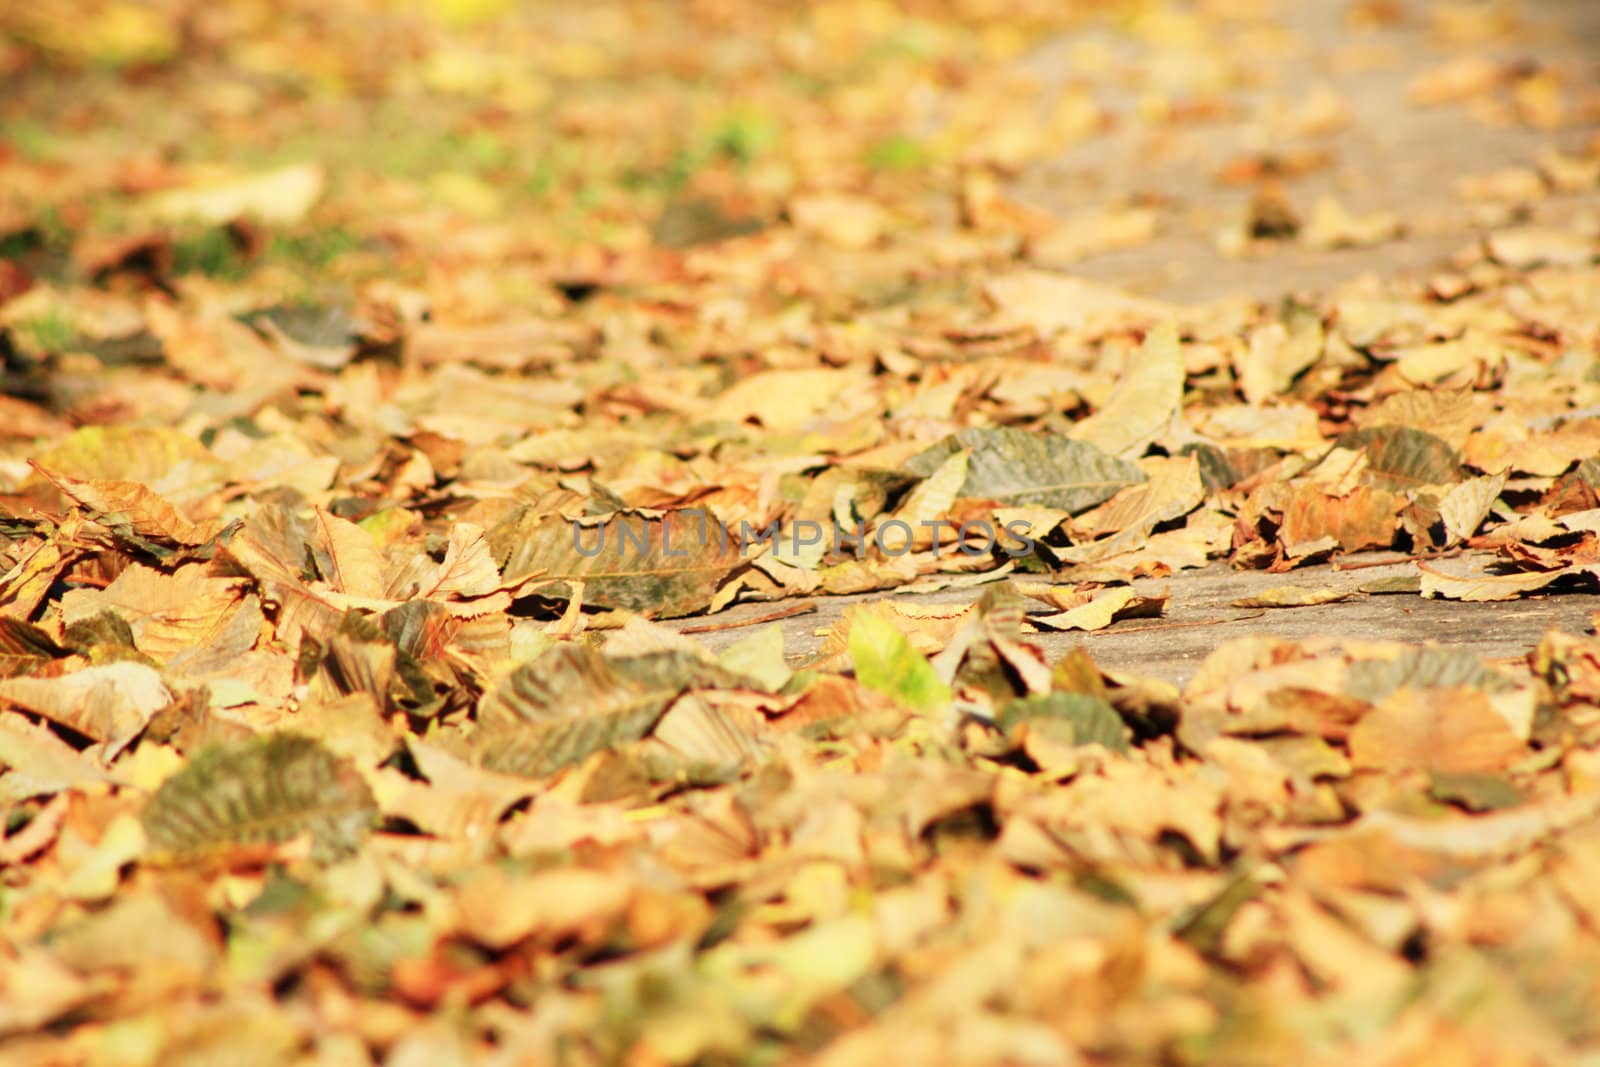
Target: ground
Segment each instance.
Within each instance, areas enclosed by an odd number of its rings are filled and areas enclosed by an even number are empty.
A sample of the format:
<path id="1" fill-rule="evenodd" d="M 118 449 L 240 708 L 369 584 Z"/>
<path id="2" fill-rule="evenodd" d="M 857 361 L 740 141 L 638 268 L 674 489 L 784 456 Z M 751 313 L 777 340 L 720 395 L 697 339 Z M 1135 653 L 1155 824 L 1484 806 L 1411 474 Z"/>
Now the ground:
<path id="1" fill-rule="evenodd" d="M 1600 6 L 1584 0 L 848 0 L 800 5 L 602 0 L 576 7 L 502 0 L 69 0 L 0 6 L 0 905 L 0 1063 L 456 1064 L 1600 1063 L 1600 637 Z"/>

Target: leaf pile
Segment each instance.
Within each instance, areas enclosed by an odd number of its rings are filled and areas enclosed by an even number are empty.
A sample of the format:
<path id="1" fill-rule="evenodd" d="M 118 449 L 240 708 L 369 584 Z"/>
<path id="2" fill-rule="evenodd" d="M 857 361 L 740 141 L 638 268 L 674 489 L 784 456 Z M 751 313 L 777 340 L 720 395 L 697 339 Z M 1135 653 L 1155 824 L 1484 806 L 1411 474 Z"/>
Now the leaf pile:
<path id="1" fill-rule="evenodd" d="M 1527 655 L 1491 662 L 1425 641 L 1220 639 L 1184 685 L 1101 669 L 1086 643 L 1052 658 L 1035 638 L 1160 617 L 1174 597 L 1133 583 L 1209 566 L 1307 572 L 1237 604 L 1293 610 L 1343 599 L 1308 568 L 1381 549 L 1413 569 L 1382 591 L 1474 602 L 1596 592 L 1600 570 L 1600 91 L 1590 67 L 1486 59 L 1485 41 L 1537 48 L 1502 4 L 1438 2 L 1423 21 L 1440 61 L 1409 80 L 1395 114 L 1442 110 L 1542 140 L 1536 156 L 1441 193 L 1474 222 L 1473 238 L 1427 272 L 1276 298 L 1167 303 L 1088 276 L 1195 222 L 1189 203 L 1136 188 L 1072 212 L 1033 202 L 1028 184 L 1079 180 L 1056 162 L 1079 148 L 1189 164 L 1210 123 L 1239 118 L 1270 151 L 1190 169 L 1240 209 L 1202 245 L 1218 262 L 1282 264 L 1396 242 L 1428 220 L 1318 194 L 1350 111 L 1333 89 L 1246 107 L 1266 57 L 1300 54 L 1275 5 L 1227 2 L 590 3 L 69 0 L 0 6 L 0 704 L 0 1055 L 22 1063 L 676 1064 L 1553 1063 L 1600 1055 L 1600 638 L 1552 630 Z M 967 602 L 858 597 L 804 658 L 769 624 L 714 652 L 688 633 L 736 605 L 971 587 Z M 1413 4 L 1349 3 L 1343 33 L 1395 33 Z M 1339 55 L 1353 69 L 1390 53 L 1366 44 Z"/>

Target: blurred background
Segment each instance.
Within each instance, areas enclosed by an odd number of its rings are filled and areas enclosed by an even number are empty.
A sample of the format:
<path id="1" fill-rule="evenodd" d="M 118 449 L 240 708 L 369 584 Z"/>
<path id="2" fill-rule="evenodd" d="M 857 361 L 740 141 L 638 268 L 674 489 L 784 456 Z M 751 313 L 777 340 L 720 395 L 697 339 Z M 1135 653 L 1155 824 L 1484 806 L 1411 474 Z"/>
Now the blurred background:
<path id="1" fill-rule="evenodd" d="M 898 247 L 904 255 L 1033 259 L 1171 299 L 1262 298 L 1359 274 L 1427 265 L 1488 227 L 1523 218 L 1595 227 L 1600 5 L 1588 0 L 1075 0 L 847 0 L 815 3 L 595 0 L 580 5 L 489 0 L 60 0 L 0 5 L 0 302 L 12 303 L 36 286 L 165 287 L 200 284 L 302 296 L 382 279 L 425 288 L 437 307 L 469 319 L 512 300 L 544 304 L 628 274 L 628 259 L 789 229 L 864 255 Z M 0 323 L 33 322 L 26 344 L 51 344 L 52 316 L 43 305 L 0 306 Z M 980 253 L 929 243 L 930 234 L 984 242 Z M 859 284 L 890 286 L 861 261 Z"/>

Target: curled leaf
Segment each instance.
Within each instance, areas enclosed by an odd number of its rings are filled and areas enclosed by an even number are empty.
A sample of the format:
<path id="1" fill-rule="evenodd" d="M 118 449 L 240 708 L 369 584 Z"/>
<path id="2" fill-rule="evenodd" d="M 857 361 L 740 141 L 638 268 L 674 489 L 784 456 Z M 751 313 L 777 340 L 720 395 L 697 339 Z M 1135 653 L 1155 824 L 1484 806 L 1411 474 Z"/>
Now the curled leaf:
<path id="1" fill-rule="evenodd" d="M 578 762 L 600 749 L 645 738 L 674 699 L 690 688 L 734 687 L 747 683 L 740 676 L 681 652 L 663 652 L 625 657 L 608 657 L 587 645 L 561 644 L 516 671 L 483 697 L 478 710 L 480 760 L 488 769 L 537 777 Z"/>

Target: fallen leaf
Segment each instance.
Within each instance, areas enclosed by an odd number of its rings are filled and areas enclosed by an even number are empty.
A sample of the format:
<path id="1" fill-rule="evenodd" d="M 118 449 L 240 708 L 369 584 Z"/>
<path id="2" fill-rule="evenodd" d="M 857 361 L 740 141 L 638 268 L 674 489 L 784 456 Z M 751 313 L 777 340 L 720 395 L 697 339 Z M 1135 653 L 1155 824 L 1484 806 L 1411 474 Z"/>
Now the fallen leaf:
<path id="1" fill-rule="evenodd" d="M 1089 631 L 1103 629 L 1115 621 L 1128 618 L 1158 617 L 1164 613 L 1168 597 L 1142 595 L 1127 587 L 1117 587 L 1093 593 L 1090 599 L 1067 610 L 1048 615 L 1028 617 L 1035 626 L 1053 630 L 1084 630 Z"/>
<path id="2" fill-rule="evenodd" d="M 125 747 L 157 712 L 171 701 L 171 695 L 157 671 L 140 663 L 120 662 L 85 668 L 63 676 L 51 678 L 19 677 L 0 681 L 0 700 L 44 717 L 104 745 L 104 758 L 109 760 Z"/>
<path id="3" fill-rule="evenodd" d="M 711 664 L 675 651 L 611 658 L 584 646 L 561 644 L 515 672 L 482 697 L 478 711 L 482 740 L 477 755 L 487 768 L 527 776 L 542 776 L 609 746 L 640 740 L 650 732 L 670 704 L 693 687 L 738 686 L 743 679 Z"/>
<path id="4" fill-rule="evenodd" d="M 1089 280 L 1041 271 L 1019 271 L 989 279 L 983 293 L 1004 317 L 1032 327 L 1044 337 L 1066 330 L 1095 334 L 1126 326 L 1145 327 L 1170 320 L 1176 312 L 1174 307 Z"/>
<path id="5" fill-rule="evenodd" d="M 1470 479 L 1451 486 L 1440 500 L 1439 509 L 1447 535 L 1445 547 L 1450 547 L 1474 535 L 1482 524 L 1505 488 L 1506 474 L 1502 472 L 1494 475 Z"/>
<path id="6" fill-rule="evenodd" d="M 193 859 L 220 849 L 262 843 L 281 843 L 301 834 L 309 834 L 317 851 L 332 855 L 352 851 L 360 844 L 375 809 L 371 794 L 360 778 L 313 739 L 286 733 L 266 733 L 238 743 L 216 745 L 196 753 L 185 768 L 165 781 L 140 814 L 152 847 L 179 860 Z"/>
<path id="7" fill-rule="evenodd" d="M 248 651 L 258 636 L 254 630 L 234 636 L 229 631 L 236 614 L 247 609 L 242 580 L 210 576 L 207 564 L 185 564 L 169 575 L 136 563 L 126 569 L 104 590 L 75 590 L 62 597 L 62 621 L 69 626 L 109 610 L 128 622 L 135 646 L 143 653 L 165 662 L 182 653 L 211 648 L 226 640 L 229 645 L 218 650 L 224 655 L 235 656 Z M 250 618 L 259 622 L 259 610 Z"/>
<path id="8" fill-rule="evenodd" d="M 1057 225 L 1030 239 L 1027 246 L 1028 259 L 1047 267 L 1066 266 L 1085 258 L 1120 249 L 1134 247 L 1150 241 L 1157 234 L 1159 219 L 1157 212 L 1148 208 L 1124 208 L 1110 211 L 1084 213 L 1063 220 Z"/>
<path id="9" fill-rule="evenodd" d="M 1492 232 L 1485 240 L 1485 247 L 1493 260 L 1509 267 L 1525 270 L 1544 265 L 1583 266 L 1600 259 L 1600 238 L 1556 228 L 1522 227 Z"/>
<path id="10" fill-rule="evenodd" d="M 1148 443 L 1167 426 L 1179 409 L 1185 376 L 1176 327 L 1169 321 L 1153 327 L 1123 369 L 1115 388 L 1102 408 L 1072 426 L 1068 436 L 1074 440 L 1089 442 L 1110 455 L 1132 458 L 1142 454 Z"/>
<path id="11" fill-rule="evenodd" d="M 1403 233 L 1404 225 L 1398 217 L 1390 213 L 1381 211 L 1362 215 L 1353 215 L 1336 200 L 1328 195 L 1318 199 L 1306 224 L 1300 232 L 1300 242 L 1312 249 L 1330 249 L 1381 244 L 1394 239 Z"/>
<path id="12" fill-rule="evenodd" d="M 888 224 L 888 216 L 881 206 L 863 197 L 832 193 L 816 193 L 799 196 L 790 201 L 788 208 L 789 216 L 798 229 L 815 234 L 826 241 L 844 248 L 859 249 L 871 246 L 881 238 Z"/>
<path id="13" fill-rule="evenodd" d="M 960 496 L 990 499 L 1014 506 L 1044 506 L 1076 513 L 1110 498 L 1120 489 L 1145 479 L 1141 471 L 1131 463 L 1110 456 L 1091 443 L 1052 436 L 1032 434 L 1010 428 L 988 429 L 976 428 L 962 431 L 906 461 L 908 471 L 928 478 L 952 456 L 963 449 L 971 452 Z"/>
<path id="14" fill-rule="evenodd" d="M 929 713 L 946 705 L 950 698 L 950 689 L 937 676 L 929 663 L 888 619 L 875 613 L 864 613 L 856 616 L 849 629 L 849 651 L 857 679 L 865 687 L 882 693 L 913 710 Z"/>
<path id="15" fill-rule="evenodd" d="M 1352 764 L 1359 769 L 1399 770 L 1419 766 L 1439 774 L 1474 774 L 1501 771 L 1526 753 L 1526 748 L 1479 691 L 1465 689 L 1419 690 L 1401 687 L 1353 726 L 1349 738 Z"/>
<path id="16" fill-rule="evenodd" d="M 1314 606 L 1345 601 L 1358 595 L 1350 590 L 1340 590 L 1329 587 L 1310 587 L 1291 585 L 1285 585 L 1271 588 L 1250 596 L 1230 601 L 1231 606 L 1245 608 L 1269 608 Z"/>
<path id="17" fill-rule="evenodd" d="M 526 511 L 511 516 L 489 531 L 487 537 L 508 586 L 538 578 L 542 594 L 560 596 L 564 583 L 583 582 L 585 600 L 593 606 L 647 612 L 670 618 L 704 609 L 724 580 L 745 566 L 747 556 L 771 541 L 746 524 L 732 530 L 706 511 L 672 511 L 659 518 L 625 512 L 594 525 Z"/>
<path id="18" fill-rule="evenodd" d="M 156 194 L 148 201 L 148 210 L 157 218 L 165 220 L 193 220 L 216 225 L 247 217 L 274 224 L 292 224 L 304 218 L 323 194 L 326 178 L 323 168 L 315 163 L 302 163 L 247 176 L 199 184 Z"/>

